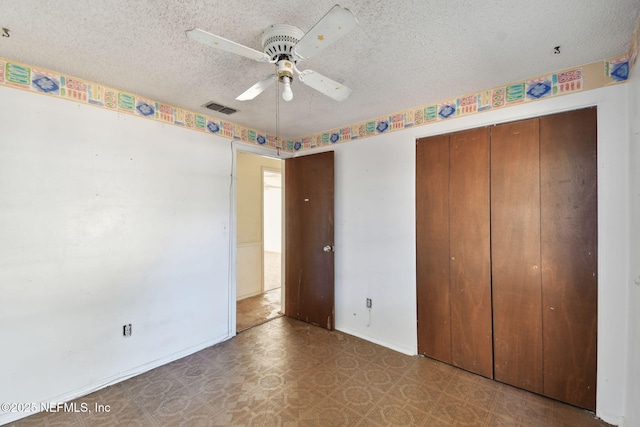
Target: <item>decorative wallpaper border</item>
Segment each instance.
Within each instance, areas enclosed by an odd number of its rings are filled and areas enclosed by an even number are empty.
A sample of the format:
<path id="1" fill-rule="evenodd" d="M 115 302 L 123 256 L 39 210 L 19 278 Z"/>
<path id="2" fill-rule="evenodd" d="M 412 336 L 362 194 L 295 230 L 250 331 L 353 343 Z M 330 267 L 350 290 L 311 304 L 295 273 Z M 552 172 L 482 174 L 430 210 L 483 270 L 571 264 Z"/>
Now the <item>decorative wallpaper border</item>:
<path id="1" fill-rule="evenodd" d="M 312 135 L 293 142 L 293 147 L 287 146 L 288 150 L 299 151 L 354 140 L 428 124 L 487 111 L 494 110 L 543 99 L 597 88 L 626 81 L 629 75 L 629 56 L 626 54 L 619 57 L 557 72 L 466 95 L 421 106 L 389 115 Z"/>
<path id="2" fill-rule="evenodd" d="M 460 97 L 424 105 L 382 117 L 326 131 L 294 140 L 285 140 L 278 144 L 275 136 L 214 117 L 194 112 L 80 79 L 0 58 L 0 85 L 55 96 L 157 121 L 248 143 L 293 152 L 345 142 L 464 116 L 508 107 L 522 103 L 589 90 L 624 82 L 628 79 L 637 62 L 640 43 L 640 18 L 626 54 L 613 58 L 465 95 Z"/>
<path id="3" fill-rule="evenodd" d="M 137 95 L 129 93 L 73 77 L 59 74 L 48 70 L 23 64 L 0 58 L 0 85 L 39 93 L 88 104 L 165 123 L 258 145 L 276 149 L 276 137 L 263 132 L 214 117 L 179 108 L 168 104 L 143 98 Z"/>

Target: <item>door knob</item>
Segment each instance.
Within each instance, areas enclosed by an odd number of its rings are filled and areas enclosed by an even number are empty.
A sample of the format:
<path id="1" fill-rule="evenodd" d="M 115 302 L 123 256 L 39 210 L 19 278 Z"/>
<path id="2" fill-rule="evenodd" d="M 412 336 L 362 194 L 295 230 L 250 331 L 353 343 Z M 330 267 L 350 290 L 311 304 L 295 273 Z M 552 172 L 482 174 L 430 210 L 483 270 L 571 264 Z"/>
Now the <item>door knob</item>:
<path id="1" fill-rule="evenodd" d="M 323 251 L 326 252 L 332 252 L 334 251 L 334 247 L 330 245 L 327 245 L 323 247 Z"/>

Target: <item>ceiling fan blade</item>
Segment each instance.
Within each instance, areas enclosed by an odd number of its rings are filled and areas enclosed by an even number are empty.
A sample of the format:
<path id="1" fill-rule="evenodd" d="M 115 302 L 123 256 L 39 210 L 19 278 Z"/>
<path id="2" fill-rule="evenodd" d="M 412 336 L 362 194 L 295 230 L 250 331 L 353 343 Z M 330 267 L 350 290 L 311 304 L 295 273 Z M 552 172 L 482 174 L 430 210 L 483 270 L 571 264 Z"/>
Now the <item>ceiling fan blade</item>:
<path id="1" fill-rule="evenodd" d="M 357 26 L 358 22 L 353 12 L 336 4 L 328 13 L 315 24 L 298 42 L 293 49 L 294 55 L 302 59 L 308 59 L 323 49 L 336 41 Z"/>
<path id="2" fill-rule="evenodd" d="M 186 31 L 186 35 L 191 39 L 212 47 L 249 58 L 261 62 L 269 62 L 270 58 L 267 54 L 237 43 L 199 29 L 194 29 Z"/>
<path id="3" fill-rule="evenodd" d="M 308 86 L 328 96 L 337 101 L 342 101 L 349 97 L 352 91 L 351 89 L 329 78 L 311 70 L 307 70 L 300 72 L 299 77 L 302 82 Z"/>
<path id="4" fill-rule="evenodd" d="M 243 101 L 248 100 L 252 100 L 270 86 L 271 86 L 276 79 L 275 73 L 270 75 L 266 76 L 260 81 L 247 90 L 236 98 L 236 100 Z"/>

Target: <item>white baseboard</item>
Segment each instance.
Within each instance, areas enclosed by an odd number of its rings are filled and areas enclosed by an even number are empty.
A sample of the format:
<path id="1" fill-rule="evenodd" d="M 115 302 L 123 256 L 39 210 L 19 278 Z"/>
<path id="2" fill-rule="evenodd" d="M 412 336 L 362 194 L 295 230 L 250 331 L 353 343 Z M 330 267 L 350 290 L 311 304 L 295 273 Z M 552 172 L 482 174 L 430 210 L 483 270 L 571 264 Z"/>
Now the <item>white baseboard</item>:
<path id="1" fill-rule="evenodd" d="M 627 425 L 624 419 L 624 417 L 616 416 L 612 416 L 611 414 L 605 413 L 598 413 L 597 408 L 596 411 L 596 416 L 606 422 L 612 425 L 620 427 L 627 427 Z"/>
<path id="2" fill-rule="evenodd" d="M 411 356 L 417 355 L 415 349 L 402 346 L 399 346 L 389 342 L 383 341 L 377 339 L 346 328 L 337 328 L 335 329 L 345 333 L 362 339 L 382 346 L 399 352 Z"/>

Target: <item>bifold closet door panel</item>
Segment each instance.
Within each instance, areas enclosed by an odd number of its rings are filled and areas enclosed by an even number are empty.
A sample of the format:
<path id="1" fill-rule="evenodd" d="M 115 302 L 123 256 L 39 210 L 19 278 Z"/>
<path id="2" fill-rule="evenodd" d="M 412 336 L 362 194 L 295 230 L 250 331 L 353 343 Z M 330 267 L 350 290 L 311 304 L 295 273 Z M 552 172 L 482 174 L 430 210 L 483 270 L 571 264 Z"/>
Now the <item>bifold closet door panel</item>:
<path id="1" fill-rule="evenodd" d="M 596 384 L 597 324 L 597 108 L 589 108 L 540 118 L 541 228 L 541 247 L 543 303 L 544 395 L 595 411 Z"/>
<path id="2" fill-rule="evenodd" d="M 493 377 L 490 250 L 490 211 L 489 162 L 489 127 L 450 134 L 450 141 L 450 279 L 452 364 L 489 378 Z"/>
<path id="3" fill-rule="evenodd" d="M 451 341 L 449 283 L 449 135 L 419 139 L 417 143 L 416 152 L 416 236 L 417 260 L 418 338 L 418 353 L 451 364 Z"/>
<path id="4" fill-rule="evenodd" d="M 491 131 L 491 232 L 494 352 L 494 378 L 499 381 L 541 394 L 543 390 L 542 359 L 542 316 L 540 250 L 539 132 L 539 119 L 528 120 L 494 126 Z"/>

